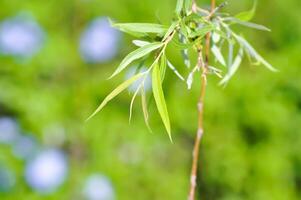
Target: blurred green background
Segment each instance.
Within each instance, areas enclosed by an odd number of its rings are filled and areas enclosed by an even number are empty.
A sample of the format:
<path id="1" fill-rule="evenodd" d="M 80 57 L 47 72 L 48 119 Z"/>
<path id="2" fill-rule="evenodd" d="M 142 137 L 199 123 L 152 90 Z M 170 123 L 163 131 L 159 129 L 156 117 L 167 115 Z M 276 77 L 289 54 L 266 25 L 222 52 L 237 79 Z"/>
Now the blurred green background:
<path id="1" fill-rule="evenodd" d="M 56 149 L 64 153 L 67 163 L 64 180 L 51 192 L 41 192 L 31 185 L 25 171 L 33 158 L 23 159 L 15 155 L 12 144 L 0 143 L 0 168 L 6 169 L 0 175 L 0 199 L 7 200 L 25 199 L 31 200 L 42 199 L 90 199 L 108 200 L 112 199 L 129 200 L 182 200 L 187 198 L 191 160 L 191 154 L 197 122 L 196 104 L 199 93 L 198 79 L 191 91 L 169 71 L 164 87 L 172 124 L 174 144 L 171 144 L 157 113 L 153 102 L 150 106 L 152 133 L 147 131 L 139 103 L 135 106 L 132 124 L 128 123 L 129 105 L 131 97 L 127 91 L 113 100 L 101 113 L 87 123 L 83 122 L 100 102 L 124 77 L 120 76 L 110 81 L 106 80 L 124 56 L 136 47 L 130 43 L 133 37 L 126 35 L 119 35 L 118 52 L 114 58 L 101 63 L 97 62 L 88 62 L 81 56 L 80 41 L 83 33 L 92 21 L 100 17 L 109 17 L 119 22 L 161 22 L 166 25 L 172 18 L 176 0 L 146 0 L 141 1 L 129 0 L 26 0 L 0 0 L 0 23 L 19 15 L 30 16 L 43 30 L 42 44 L 39 50 L 29 57 L 0 55 L 0 118 L 13 119 L 19 125 L 20 133 L 32 136 L 41 152 L 45 149 Z M 279 69 L 279 73 L 272 73 L 261 66 L 251 66 L 246 62 L 226 88 L 219 87 L 217 78 L 210 78 L 206 101 L 205 124 L 205 135 L 202 142 L 201 153 L 201 171 L 199 179 L 198 193 L 206 200 L 301 200 L 301 81 L 300 76 L 301 54 L 301 29 L 300 0 L 260 0 L 254 22 L 265 25 L 272 29 L 271 33 L 244 29 L 239 29 L 269 62 Z M 105 186 L 97 184 L 93 190 L 112 193 L 111 197 L 99 196 L 93 199 L 86 195 L 87 179 L 95 174 L 104 177 Z M 229 0 L 229 6 L 224 10 L 234 14 L 252 7 L 252 0 L 235 1 Z M 177 67 L 185 68 L 181 60 L 172 50 L 169 56 Z M 200 5 L 208 6 L 210 1 L 200 0 Z M 0 128 L 0 137 L 6 130 Z"/>

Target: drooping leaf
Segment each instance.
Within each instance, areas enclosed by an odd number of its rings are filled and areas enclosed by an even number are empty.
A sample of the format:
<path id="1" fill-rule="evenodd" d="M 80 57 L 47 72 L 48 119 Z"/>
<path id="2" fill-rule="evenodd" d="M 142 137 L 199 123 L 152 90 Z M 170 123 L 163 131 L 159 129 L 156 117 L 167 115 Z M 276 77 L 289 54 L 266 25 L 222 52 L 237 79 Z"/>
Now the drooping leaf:
<path id="1" fill-rule="evenodd" d="M 254 0 L 254 2 L 253 6 L 251 10 L 242 12 L 236 15 L 235 18 L 236 18 L 242 21 L 249 21 L 254 17 L 256 10 L 257 4 L 257 0 Z"/>
<path id="2" fill-rule="evenodd" d="M 152 132 L 152 131 L 149 124 L 149 116 L 147 106 L 146 95 L 144 89 L 144 84 L 143 87 L 141 89 L 141 102 L 143 113 L 145 123 L 149 131 Z"/>
<path id="3" fill-rule="evenodd" d="M 181 50 L 182 57 L 183 57 L 184 63 L 188 69 L 189 68 L 190 68 L 191 65 L 188 53 L 188 49 L 183 49 L 184 50 Z M 179 39 L 181 43 L 186 44 L 187 44 L 187 42 L 183 34 L 179 34 Z"/>
<path id="4" fill-rule="evenodd" d="M 239 20 L 240 19 L 229 17 L 231 18 L 226 18 L 228 19 L 234 23 L 235 24 L 240 24 L 240 25 L 255 29 L 265 31 L 271 31 L 270 29 L 262 25 L 250 22 L 247 22 Z"/>
<path id="5" fill-rule="evenodd" d="M 171 62 L 167 60 L 167 64 L 169 68 L 173 71 L 180 80 L 185 81 L 185 79 L 183 77 L 172 64 Z"/>
<path id="6" fill-rule="evenodd" d="M 193 78 L 194 72 L 190 72 L 186 81 L 186 83 L 189 91 L 190 90 L 191 90 L 193 82 Z"/>
<path id="7" fill-rule="evenodd" d="M 222 78 L 221 72 L 223 71 L 219 69 L 212 66 L 208 66 L 209 72 L 209 73 L 214 74 L 218 77 L 221 78 Z"/>
<path id="8" fill-rule="evenodd" d="M 222 54 L 220 49 L 215 45 L 213 45 L 211 49 L 211 50 L 218 62 L 219 62 L 224 66 L 226 66 L 226 63 L 224 58 Z"/>
<path id="9" fill-rule="evenodd" d="M 233 59 L 234 44 L 232 42 L 228 42 L 228 61 L 227 65 L 230 66 L 232 65 Z M 230 37 L 231 37 L 231 34 L 228 30 L 227 32 L 227 36 Z"/>
<path id="10" fill-rule="evenodd" d="M 160 35 L 165 35 L 163 34 L 167 31 L 167 27 L 163 25 L 159 24 L 147 23 L 116 23 L 111 25 L 114 26 L 112 27 L 119 29 L 119 30 L 127 33 L 137 37 L 142 37 L 146 36 L 147 33 L 152 33 Z"/>
<path id="11" fill-rule="evenodd" d="M 86 121 L 90 120 L 93 117 L 100 111 L 103 109 L 106 104 L 119 94 L 124 90 L 130 86 L 133 83 L 139 79 L 143 76 L 145 75 L 145 73 L 141 73 L 132 77 L 121 84 L 116 88 L 105 98 L 97 109 L 88 117 Z"/>
<path id="12" fill-rule="evenodd" d="M 132 40 L 133 44 L 139 47 L 142 47 L 147 45 L 151 43 L 150 42 L 141 40 L 133 40 L 133 42 Z"/>
<path id="13" fill-rule="evenodd" d="M 171 133 L 170 122 L 167 108 L 166 104 L 162 87 L 161 75 L 160 68 L 158 64 L 156 64 L 153 69 L 152 74 L 152 88 L 154 97 L 157 107 L 157 108 L 162 120 L 171 141 L 172 141 Z"/>
<path id="14" fill-rule="evenodd" d="M 188 67 L 186 68 L 190 68 L 191 64 L 188 53 L 188 49 L 183 49 L 185 50 L 181 50 L 182 56 L 184 60 L 184 64 Z"/>
<path id="15" fill-rule="evenodd" d="M 166 69 L 167 61 L 165 53 L 163 53 L 161 57 L 160 67 L 161 79 L 162 83 L 163 83 L 165 76 Z"/>
<path id="16" fill-rule="evenodd" d="M 212 40 L 214 44 L 216 44 L 220 41 L 220 37 L 221 38 L 219 34 L 215 32 L 213 32 L 212 35 Z"/>
<path id="17" fill-rule="evenodd" d="M 226 84 L 232 77 L 235 74 L 239 67 L 242 61 L 243 55 L 243 49 L 241 48 L 232 65 L 229 67 L 228 72 L 225 76 L 220 82 L 219 84 L 222 85 Z"/>
<path id="18" fill-rule="evenodd" d="M 242 37 L 235 34 L 233 34 L 234 36 L 237 40 L 244 48 L 249 55 L 249 56 L 253 58 L 258 62 L 262 64 L 267 68 L 272 71 L 277 72 L 278 70 L 276 69 L 261 56 L 249 43 L 248 41 L 247 41 Z"/>
<path id="19" fill-rule="evenodd" d="M 138 86 L 132 98 L 130 105 L 130 109 L 129 120 L 129 124 L 131 122 L 133 107 L 133 105 L 137 95 L 141 89 L 141 88 L 143 85 L 143 83 L 140 83 L 142 84 Z"/>
<path id="20" fill-rule="evenodd" d="M 163 46 L 163 43 L 155 42 L 156 43 L 151 43 L 147 45 L 143 46 L 127 55 L 123 60 L 115 71 L 110 77 L 109 79 L 110 79 L 119 73 L 124 69 L 131 63 L 136 60 L 144 56 L 145 56 L 155 50 L 158 49 Z"/>

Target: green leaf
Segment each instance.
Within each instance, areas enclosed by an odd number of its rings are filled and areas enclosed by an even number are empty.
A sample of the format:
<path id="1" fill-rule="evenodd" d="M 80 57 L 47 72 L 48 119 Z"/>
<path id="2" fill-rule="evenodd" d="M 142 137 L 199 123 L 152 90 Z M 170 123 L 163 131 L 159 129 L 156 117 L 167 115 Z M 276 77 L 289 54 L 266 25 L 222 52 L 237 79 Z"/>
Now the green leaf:
<path id="1" fill-rule="evenodd" d="M 160 69 L 161 75 L 161 79 L 162 83 L 163 83 L 165 76 L 166 69 L 167 63 L 167 59 L 165 53 L 163 53 L 161 57 Z"/>
<path id="2" fill-rule="evenodd" d="M 152 73 L 152 86 L 154 98 L 160 115 L 167 132 L 171 141 L 172 141 L 171 133 L 170 122 L 167 108 L 166 104 L 162 87 L 161 75 L 160 70 L 158 63 L 154 66 Z"/>
<path id="3" fill-rule="evenodd" d="M 176 9 L 175 11 L 177 15 L 180 15 L 183 9 L 184 4 L 184 0 L 177 0 Z"/>
<path id="4" fill-rule="evenodd" d="M 191 64 L 190 62 L 188 49 L 183 49 L 182 51 L 181 49 L 181 54 L 184 61 L 184 65 L 185 64 L 187 68 L 190 68 Z M 181 43 L 186 44 L 188 43 L 186 40 L 184 35 L 183 34 L 179 34 L 179 38 Z"/>
<path id="5" fill-rule="evenodd" d="M 147 107 L 146 95 L 144 89 L 144 84 L 141 89 L 141 102 L 143 113 L 145 123 L 149 131 L 152 132 L 152 131 L 149 124 L 149 115 Z"/>
<path id="6" fill-rule="evenodd" d="M 164 35 L 164 34 L 167 30 L 166 26 L 158 24 L 148 23 L 115 23 L 117 24 L 112 24 L 113 27 L 119 29 L 119 30 L 127 33 L 138 37 L 142 37 L 146 36 L 147 33 L 152 33 L 160 35 Z"/>
<path id="7" fill-rule="evenodd" d="M 136 75 L 127 80 L 121 84 L 116 88 L 104 99 L 100 105 L 86 120 L 87 121 L 91 119 L 93 117 L 104 108 L 105 105 L 119 94 L 124 90 L 130 86 L 133 83 L 139 79 L 146 74 L 144 73 L 140 73 Z"/>
<path id="8" fill-rule="evenodd" d="M 262 64 L 267 68 L 272 71 L 277 72 L 278 70 L 276 69 L 261 56 L 249 43 L 249 42 L 242 37 L 235 34 L 233 34 L 234 36 L 241 45 L 242 46 L 243 46 L 246 51 L 252 58 L 256 59 L 256 61 Z"/>
<path id="9" fill-rule="evenodd" d="M 150 42 L 141 40 L 133 40 L 132 43 L 137 46 L 140 47 L 146 46 L 146 45 L 150 44 Z"/>
<path id="10" fill-rule="evenodd" d="M 232 42 L 228 42 L 228 64 L 227 62 L 228 66 L 231 66 L 233 61 L 233 57 L 234 45 Z M 229 37 L 231 37 L 231 32 L 227 30 L 227 37 L 231 38 Z"/>
<path id="11" fill-rule="evenodd" d="M 231 18 L 226 18 L 231 21 L 235 24 L 240 24 L 240 25 L 255 29 L 265 31 L 271 31 L 270 29 L 262 25 L 254 23 L 249 22 L 245 22 L 240 20 L 239 19 L 230 17 Z"/>
<path id="12" fill-rule="evenodd" d="M 126 68 L 129 64 L 138 59 L 141 58 L 146 55 L 159 48 L 163 46 L 163 43 L 162 43 L 157 42 L 153 43 L 143 46 L 140 48 L 132 52 L 126 56 L 118 67 L 112 75 L 111 75 L 109 79 L 110 79 L 119 73 Z"/>
<path id="13" fill-rule="evenodd" d="M 130 106 L 129 122 L 130 123 L 131 122 L 133 107 L 133 105 L 137 95 L 143 85 L 143 83 L 140 84 L 142 85 L 139 85 L 134 94 L 131 101 Z"/>
<path id="14" fill-rule="evenodd" d="M 242 12 L 236 15 L 235 18 L 236 18 L 242 21 L 249 21 L 254 17 L 256 10 L 257 4 L 257 0 L 254 0 L 254 2 L 253 6 L 251 10 Z"/>
<path id="15" fill-rule="evenodd" d="M 167 64 L 168 66 L 175 74 L 180 80 L 185 81 L 185 79 L 183 77 L 177 70 L 170 61 L 167 60 Z"/>
<path id="16" fill-rule="evenodd" d="M 226 66 L 226 63 L 224 58 L 222 54 L 220 49 L 215 45 L 213 45 L 211 49 L 211 50 L 218 62 L 219 62 L 224 66 Z"/>
<path id="17" fill-rule="evenodd" d="M 219 84 L 222 85 L 226 84 L 232 77 L 235 74 L 239 67 L 242 61 L 243 55 L 243 49 L 241 48 L 233 63 L 229 68 L 228 72 L 225 77 L 221 80 Z"/>

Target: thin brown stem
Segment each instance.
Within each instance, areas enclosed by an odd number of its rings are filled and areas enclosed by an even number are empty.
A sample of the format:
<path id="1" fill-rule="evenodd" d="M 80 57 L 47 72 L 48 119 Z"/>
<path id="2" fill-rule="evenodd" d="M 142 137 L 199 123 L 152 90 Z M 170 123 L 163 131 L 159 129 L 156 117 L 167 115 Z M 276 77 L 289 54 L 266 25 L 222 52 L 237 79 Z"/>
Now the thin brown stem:
<path id="1" fill-rule="evenodd" d="M 201 141 L 204 131 L 203 120 L 204 116 L 204 103 L 206 91 L 207 83 L 207 76 L 209 65 L 210 43 L 211 34 L 209 32 L 206 36 L 205 47 L 205 62 L 203 62 L 202 57 L 202 50 L 198 48 L 198 65 L 202 68 L 201 79 L 201 85 L 200 96 L 197 107 L 198 107 L 198 128 L 195 140 L 195 142 L 192 157 L 193 155 L 192 164 L 191 174 L 190 181 L 190 189 L 189 193 L 188 200 L 195 200 L 195 194 L 197 182 L 197 173 L 199 156 L 200 146 Z M 211 0 L 211 14 L 215 9 L 216 4 L 215 0 Z M 195 1 L 193 1 L 193 5 L 195 5 Z"/>

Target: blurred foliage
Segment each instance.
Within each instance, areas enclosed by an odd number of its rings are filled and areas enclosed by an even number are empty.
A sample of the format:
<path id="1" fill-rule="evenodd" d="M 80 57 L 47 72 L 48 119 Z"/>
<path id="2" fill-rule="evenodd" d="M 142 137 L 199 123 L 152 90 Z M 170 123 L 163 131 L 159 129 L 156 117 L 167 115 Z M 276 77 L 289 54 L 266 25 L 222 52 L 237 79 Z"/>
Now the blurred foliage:
<path id="1" fill-rule="evenodd" d="M 0 115 L 15 117 L 24 130 L 33 133 L 43 144 L 43 132 L 48 126 L 58 125 L 66 129 L 66 141 L 61 147 L 68 153 L 70 167 L 68 179 L 58 191 L 50 195 L 44 196 L 37 194 L 26 185 L 23 179 L 24 162 L 14 158 L 9 148 L 4 145 L 0 145 L 0 162 L 5 164 L 17 173 L 16 186 L 11 193 L 0 193 L 0 199 L 10 200 L 21 199 L 81 199 L 78 194 L 82 189 L 85 177 L 94 172 L 103 173 L 111 179 L 116 192 L 117 199 L 125 200 L 140 199 L 146 200 L 163 199 L 185 199 L 187 195 L 191 157 L 191 151 L 197 123 L 197 114 L 196 105 L 199 87 L 187 92 L 185 83 L 178 81 L 171 72 L 166 79 L 165 93 L 170 113 L 174 143 L 171 144 L 160 121 L 153 102 L 150 107 L 152 134 L 146 129 L 139 105 L 135 107 L 132 125 L 128 124 L 128 106 L 131 96 L 125 92 L 115 100 L 97 116 L 88 123 L 83 121 L 120 80 L 106 81 L 107 77 L 112 73 L 122 58 L 135 45 L 130 45 L 131 37 L 125 35 L 120 53 L 115 60 L 102 64 L 87 64 L 82 60 L 78 50 L 80 34 L 89 22 L 99 16 L 108 16 L 120 22 L 167 22 L 172 17 L 175 1 L 147 0 L 142 1 L 128 0 L 86 0 L 62 1 L 52 0 L 46 1 L 30 0 L 26 1 L 10 0 L 1 0 L 1 21 L 22 12 L 29 12 L 37 21 L 46 33 L 45 45 L 38 54 L 29 59 L 17 59 L 6 56 L 0 56 Z M 301 198 L 301 81 L 300 77 L 301 23 L 300 12 L 301 2 L 297 0 L 263 0 L 258 2 L 258 9 L 254 21 L 272 28 L 272 33 L 241 30 L 259 50 L 280 72 L 272 73 L 264 68 L 245 64 L 225 89 L 218 86 L 218 79 L 211 77 L 206 100 L 205 127 L 206 133 L 202 143 L 201 156 L 201 184 L 198 189 L 204 199 L 236 200 L 240 199 L 261 200 L 296 200 Z M 226 9 L 233 13 L 248 9 L 252 4 L 251 0 L 237 1 L 229 0 L 229 5 Z M 173 64 L 182 65 L 178 55 L 174 55 Z M 209 1 L 200 1 L 205 7 Z M 170 54 L 175 53 L 170 49 Z"/>

